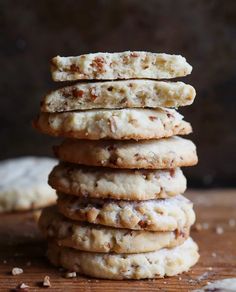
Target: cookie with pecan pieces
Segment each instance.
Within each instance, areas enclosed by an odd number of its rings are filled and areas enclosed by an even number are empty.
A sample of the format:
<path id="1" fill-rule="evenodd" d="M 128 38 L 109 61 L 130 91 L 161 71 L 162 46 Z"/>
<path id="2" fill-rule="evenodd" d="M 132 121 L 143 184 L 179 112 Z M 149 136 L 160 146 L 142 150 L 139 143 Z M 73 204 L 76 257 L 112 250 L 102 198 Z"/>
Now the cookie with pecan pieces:
<path id="1" fill-rule="evenodd" d="M 190 226 L 186 225 L 182 230 L 169 231 L 165 232 L 138 230 L 134 230 L 114 228 L 91 224 L 86 224 L 78 221 L 74 221 L 63 216 L 53 206 L 43 210 L 42 214 L 39 220 L 39 226 L 43 234 L 49 239 L 55 240 L 60 246 L 70 247 L 75 249 L 92 252 L 97 252 L 108 253 L 112 252 L 117 253 L 134 253 L 155 251 L 164 248 L 172 248 L 183 243 L 189 237 Z"/>
<path id="2" fill-rule="evenodd" d="M 107 139 L 126 140 L 133 139 L 137 140 L 148 139 L 158 139 L 175 135 L 186 135 L 192 132 L 191 124 L 183 120 L 183 116 L 173 109 L 157 108 L 159 109 L 141 109 L 99 110 L 60 113 L 41 113 L 34 123 L 34 126 L 40 131 L 46 134 L 57 136 L 80 139 L 87 139 L 92 140 Z"/>
<path id="3" fill-rule="evenodd" d="M 140 79 L 167 79 L 189 75 L 192 70 L 192 66 L 188 64 L 185 58 L 179 55 L 173 55 L 161 53 L 154 53 L 142 51 L 124 51 L 126 52 L 112 53 L 95 53 L 69 57 L 63 57 L 57 56 L 52 59 L 51 66 L 52 77 L 54 81 L 88 80 L 94 80 L 92 79 L 103 80 L 126 79 L 131 79 L 135 78 Z"/>
<path id="4" fill-rule="evenodd" d="M 46 112 L 62 112 L 76 110 L 83 110 L 103 108 L 108 108 L 112 109 L 121 108 L 141 108 L 146 107 L 150 108 L 165 107 L 176 107 L 190 105 L 194 100 L 196 93 L 194 88 L 190 85 L 180 82 L 168 82 L 152 80 L 121 80 L 119 81 L 96 82 L 82 83 L 77 83 L 73 85 L 61 88 L 51 92 L 44 97 L 41 103 L 41 111 Z"/>
<path id="5" fill-rule="evenodd" d="M 127 200 L 147 200 L 171 197 L 184 192 L 186 188 L 186 179 L 180 168 L 164 170 L 136 170 L 103 168 L 95 167 L 90 167 L 67 163 L 61 163 L 52 170 L 49 176 L 49 184 L 55 189 L 60 192 L 90 198 L 107 198 Z"/>
<path id="6" fill-rule="evenodd" d="M 172 198 L 164 199 L 140 201 L 130 201 L 102 199 L 90 199 L 63 194 L 59 194 L 58 203 L 58 209 L 62 214 L 70 219 L 117 228 L 124 228 L 136 230 L 166 231 L 183 230 L 185 225 L 192 225 L 195 220 L 195 214 L 193 210 L 193 204 L 187 199 L 180 195 Z"/>
<path id="7" fill-rule="evenodd" d="M 59 159 L 63 161 L 85 165 L 96 166 L 104 166 L 114 168 L 141 169 L 139 168 L 150 169 L 167 169 L 185 166 L 191 166 L 196 164 L 198 160 L 194 143 L 189 140 L 174 136 L 169 138 L 157 140 L 125 141 L 114 141 L 116 140 L 104 141 L 100 140 L 96 141 L 71 139 L 64 140 L 61 145 L 54 147 L 54 153 Z"/>

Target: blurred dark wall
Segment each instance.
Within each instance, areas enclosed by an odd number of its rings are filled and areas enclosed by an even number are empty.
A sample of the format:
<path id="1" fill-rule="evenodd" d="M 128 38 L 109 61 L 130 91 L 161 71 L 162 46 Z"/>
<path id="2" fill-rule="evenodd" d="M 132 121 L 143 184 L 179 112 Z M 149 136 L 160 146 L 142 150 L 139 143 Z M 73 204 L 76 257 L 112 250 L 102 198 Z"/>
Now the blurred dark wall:
<path id="1" fill-rule="evenodd" d="M 51 89 L 61 85 L 52 83 L 49 71 L 49 59 L 57 54 L 64 55 L 75 55 L 88 52 L 105 51 L 140 50 L 147 50 L 157 52 L 175 53 L 184 55 L 194 68 L 192 75 L 182 80 L 195 86 L 198 94 L 193 106 L 181 109 L 187 120 L 192 122 L 194 129 L 194 134 L 190 137 L 197 143 L 200 161 L 197 167 L 189 168 L 185 170 L 190 179 L 189 186 L 236 186 L 236 138 L 235 121 L 236 99 L 235 95 L 236 67 L 236 29 L 236 0 L 218 0 L 214 1 L 196 0 L 134 0 L 60 1 L 0 0 L 0 6 L 0 121 L 1 127 L 0 131 L 1 143 L 0 159 L 26 154 L 46 155 L 51 153 L 50 146 L 55 143 L 55 139 L 41 135 L 33 130 L 30 125 L 31 120 L 39 110 L 39 103 L 42 95 Z"/>

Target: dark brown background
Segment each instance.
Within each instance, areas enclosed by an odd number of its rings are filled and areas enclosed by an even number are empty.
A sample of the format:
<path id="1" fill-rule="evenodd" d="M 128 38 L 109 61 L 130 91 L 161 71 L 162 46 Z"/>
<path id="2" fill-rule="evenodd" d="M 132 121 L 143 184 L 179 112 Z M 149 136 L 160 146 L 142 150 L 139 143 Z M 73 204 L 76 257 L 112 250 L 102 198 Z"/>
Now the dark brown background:
<path id="1" fill-rule="evenodd" d="M 161 0 L 124 0 L 64 1 L 0 0 L 0 122 L 1 126 L 0 133 L 1 140 L 0 159 L 22 155 L 50 155 L 50 146 L 56 141 L 52 138 L 35 133 L 30 125 L 30 121 L 38 112 L 40 99 L 49 89 L 61 85 L 52 83 L 49 72 L 49 59 L 57 54 L 64 55 L 74 55 L 88 52 L 105 51 L 140 50 L 147 50 L 155 52 L 178 53 L 184 55 L 194 67 L 192 75 L 184 80 L 194 85 L 198 94 L 194 105 L 180 110 L 185 114 L 186 119 L 192 122 L 194 129 L 194 134 L 190 137 L 197 143 L 200 162 L 198 166 L 184 171 L 188 174 L 190 186 L 236 186 L 236 139 L 235 120 L 236 98 L 235 93 L 236 69 L 236 29 L 236 0 Z"/>

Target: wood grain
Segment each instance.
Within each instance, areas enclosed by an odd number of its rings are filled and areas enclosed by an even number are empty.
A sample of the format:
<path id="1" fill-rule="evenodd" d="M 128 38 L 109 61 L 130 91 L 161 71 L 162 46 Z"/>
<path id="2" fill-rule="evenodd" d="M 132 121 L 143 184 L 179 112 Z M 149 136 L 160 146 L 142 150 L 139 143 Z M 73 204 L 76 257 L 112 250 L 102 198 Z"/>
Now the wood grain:
<path id="1" fill-rule="evenodd" d="M 34 218 L 34 214 L 30 213 L 7 214 L 1 215 L 0 226 L 0 291 L 10 291 L 22 282 L 30 286 L 29 291 L 37 291 L 42 290 L 42 282 L 45 275 L 50 276 L 52 286 L 47 290 L 52 291 L 142 291 L 190 291 L 204 285 L 208 282 L 213 280 L 231 277 L 236 277 L 236 225 L 234 225 L 236 218 L 236 190 L 221 190 L 205 191 L 197 190 L 186 193 L 187 195 L 195 204 L 195 210 L 197 214 L 197 222 L 203 227 L 207 227 L 208 223 L 208 229 L 196 230 L 192 230 L 192 236 L 199 243 L 201 257 L 199 262 L 192 270 L 177 277 L 154 280 L 136 281 L 115 281 L 91 279 L 83 277 L 79 277 L 72 279 L 66 279 L 63 277 L 64 273 L 55 268 L 50 265 L 44 255 L 46 246 L 37 229 Z M 23 274 L 16 276 L 11 276 L 11 271 L 13 267 L 20 267 L 24 270 Z M 216 231 L 220 232 L 223 228 L 223 234 L 218 234 Z"/>

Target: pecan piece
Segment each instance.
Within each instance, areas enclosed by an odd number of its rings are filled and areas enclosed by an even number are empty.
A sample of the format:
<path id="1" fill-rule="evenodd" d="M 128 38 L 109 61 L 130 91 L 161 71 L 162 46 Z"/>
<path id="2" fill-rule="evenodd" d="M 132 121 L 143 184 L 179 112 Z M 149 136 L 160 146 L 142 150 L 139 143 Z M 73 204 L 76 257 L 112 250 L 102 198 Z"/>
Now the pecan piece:
<path id="1" fill-rule="evenodd" d="M 138 225 L 142 228 L 147 228 L 148 224 L 148 222 L 144 220 L 140 220 L 142 221 L 139 221 Z"/>
<path id="2" fill-rule="evenodd" d="M 77 65 L 73 64 L 70 66 L 70 71 L 74 72 L 78 72 L 79 74 L 80 70 L 80 69 Z"/>
<path id="3" fill-rule="evenodd" d="M 149 119 L 152 121 L 157 120 L 157 117 L 153 116 L 149 116 Z"/>
<path id="4" fill-rule="evenodd" d="M 98 95 L 95 88 L 91 88 L 90 91 L 90 96 L 92 100 L 95 100 L 98 96 Z"/>
<path id="5" fill-rule="evenodd" d="M 92 62 L 91 66 L 96 68 L 99 73 L 101 73 L 105 72 L 104 67 L 105 62 L 104 58 L 100 57 L 96 57 Z"/>
<path id="6" fill-rule="evenodd" d="M 80 97 L 82 97 L 84 92 L 85 91 L 74 89 L 72 91 L 73 96 L 77 98 Z"/>

